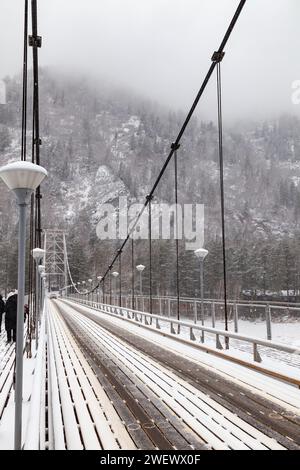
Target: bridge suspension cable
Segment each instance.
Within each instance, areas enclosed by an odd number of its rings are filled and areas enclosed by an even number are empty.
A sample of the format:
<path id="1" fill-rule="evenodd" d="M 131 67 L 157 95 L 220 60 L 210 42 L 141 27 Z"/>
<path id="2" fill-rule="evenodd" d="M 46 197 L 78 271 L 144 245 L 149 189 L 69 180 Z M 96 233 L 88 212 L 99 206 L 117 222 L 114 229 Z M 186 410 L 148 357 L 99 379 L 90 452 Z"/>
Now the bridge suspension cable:
<path id="1" fill-rule="evenodd" d="M 149 226 L 149 300 L 150 314 L 152 309 L 152 263 L 151 240 L 151 202 L 157 187 L 169 164 L 170 160 L 174 157 L 175 165 L 175 199 L 178 200 L 177 185 L 177 151 L 180 146 L 180 142 L 200 100 L 216 67 L 217 67 L 217 73 L 218 111 L 219 151 L 220 173 L 220 181 L 221 203 L 223 262 L 224 288 L 225 312 L 225 329 L 228 329 L 227 289 L 226 281 L 225 234 L 224 195 L 223 149 L 222 132 L 221 82 L 220 63 L 225 54 L 224 49 L 239 18 L 245 4 L 247 0 L 241 0 L 228 27 L 217 51 L 214 52 L 211 59 L 212 62 L 197 94 L 175 140 L 171 145 L 169 153 L 149 193 L 146 197 L 142 208 L 135 219 L 127 233 L 126 237 L 113 257 L 111 262 L 104 273 L 101 280 L 91 289 L 84 294 L 88 294 L 95 291 L 101 284 L 105 287 L 105 281 L 108 275 L 109 277 L 110 294 L 111 292 L 111 273 L 113 265 L 118 259 L 131 236 L 134 232 L 147 207 L 148 208 Z M 176 276 L 177 292 L 177 299 L 179 295 L 179 278 L 178 271 L 179 267 L 178 258 L 178 245 L 176 245 L 176 266 L 177 272 Z M 72 284 L 77 292 L 80 293 L 72 279 L 68 263 L 68 271 Z M 132 257 L 133 255 L 133 238 L 132 240 Z M 178 228 L 176 223 L 176 231 Z"/>

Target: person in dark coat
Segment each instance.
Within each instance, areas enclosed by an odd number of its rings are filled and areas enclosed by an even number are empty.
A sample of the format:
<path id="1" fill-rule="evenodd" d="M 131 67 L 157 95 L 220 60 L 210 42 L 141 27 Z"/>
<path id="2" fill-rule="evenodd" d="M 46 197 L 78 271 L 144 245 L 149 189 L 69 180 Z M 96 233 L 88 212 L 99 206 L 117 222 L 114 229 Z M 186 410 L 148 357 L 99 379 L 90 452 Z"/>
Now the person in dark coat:
<path id="1" fill-rule="evenodd" d="M 5 304 L 3 300 L 1 293 L 0 296 L 0 334 L 1 332 L 2 320 L 2 316 L 5 311 Z"/>
<path id="2" fill-rule="evenodd" d="M 5 327 L 7 334 L 7 343 L 10 343 L 13 338 L 14 343 L 16 340 L 16 336 L 17 314 L 17 291 L 9 293 L 7 299 L 5 306 Z"/>
<path id="3" fill-rule="evenodd" d="M 24 307 L 24 322 L 26 322 L 27 317 L 28 319 L 29 313 L 29 308 L 28 304 L 25 304 Z"/>

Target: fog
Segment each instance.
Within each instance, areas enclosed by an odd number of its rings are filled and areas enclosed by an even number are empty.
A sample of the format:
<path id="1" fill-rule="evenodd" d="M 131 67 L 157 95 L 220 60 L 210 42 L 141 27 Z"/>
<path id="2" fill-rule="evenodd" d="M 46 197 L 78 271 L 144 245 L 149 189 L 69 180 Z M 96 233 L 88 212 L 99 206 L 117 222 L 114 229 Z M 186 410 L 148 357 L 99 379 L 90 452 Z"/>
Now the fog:
<path id="1" fill-rule="evenodd" d="M 236 0 L 38 0 L 38 30 L 43 39 L 43 46 L 39 53 L 40 66 L 51 66 L 77 74 L 83 74 L 99 80 L 104 79 L 131 90 L 171 108 L 186 110 L 190 105 L 208 69 L 212 52 L 217 49 L 232 16 L 238 4 Z M 225 117 L 232 119 L 265 118 L 285 112 L 300 113 L 300 105 L 291 104 L 292 82 L 300 78 L 298 53 L 300 46 L 299 20 L 300 0 L 248 0 L 226 48 L 226 54 L 222 65 L 224 110 Z M 22 66 L 23 0 L 0 0 L 0 41 L 1 47 L 0 78 L 20 72 Z M 215 79 L 210 84 L 198 111 L 199 115 L 209 118 L 215 117 Z"/>

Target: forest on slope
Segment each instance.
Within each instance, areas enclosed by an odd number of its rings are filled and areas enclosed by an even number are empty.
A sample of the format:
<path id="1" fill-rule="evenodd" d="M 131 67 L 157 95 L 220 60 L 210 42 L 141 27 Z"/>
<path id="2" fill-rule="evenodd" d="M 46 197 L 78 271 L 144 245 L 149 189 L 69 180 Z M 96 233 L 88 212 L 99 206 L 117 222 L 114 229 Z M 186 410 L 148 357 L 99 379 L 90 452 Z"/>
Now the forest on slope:
<path id="1" fill-rule="evenodd" d="M 167 110 L 125 90 L 116 90 L 107 85 L 61 75 L 56 70 L 44 69 L 40 71 L 41 164 L 49 171 L 49 178 L 43 186 L 42 213 L 43 228 L 62 228 L 66 230 L 71 269 L 75 281 L 97 276 L 105 271 L 121 241 L 102 241 L 97 238 L 96 229 L 102 204 L 108 202 L 117 208 L 119 195 L 127 196 L 130 202 L 142 202 L 156 178 L 183 121 L 184 113 Z M 225 127 L 224 134 L 226 232 L 227 245 L 228 291 L 229 297 L 240 297 L 243 291 L 254 297 L 260 293 L 288 291 L 296 295 L 300 287 L 299 271 L 300 265 L 300 120 L 294 116 L 285 115 L 271 121 L 259 122 L 244 122 L 234 127 Z M 218 152 L 218 135 L 215 123 L 193 119 L 187 129 L 178 152 L 178 203 L 200 203 L 205 205 L 205 247 L 210 251 L 205 263 L 205 294 L 210 297 L 223 297 L 223 285 Z M 21 84 L 20 77 L 6 77 L 7 105 L 0 105 L 0 155 L 2 164 L 20 157 Z M 0 254 L 1 260 L 0 289 L 16 287 L 16 237 L 17 221 L 15 207 L 11 197 L 4 188 L 0 195 Z M 176 279 L 175 241 L 155 240 L 153 244 L 153 291 L 162 294 L 175 294 Z M 180 254 L 179 258 L 181 295 L 198 296 L 198 265 L 194 252 L 185 250 L 184 242 L 180 242 Z M 174 204 L 174 166 L 171 162 L 155 194 L 155 200 Z M 149 257 L 147 240 L 136 240 L 135 245 L 135 264 L 143 263 L 146 267 L 144 274 L 144 290 L 148 291 Z M 131 250 L 129 245 L 122 256 L 123 290 L 130 290 L 131 263 L 130 256 Z M 28 97 L 28 159 L 31 152 L 31 95 Z"/>

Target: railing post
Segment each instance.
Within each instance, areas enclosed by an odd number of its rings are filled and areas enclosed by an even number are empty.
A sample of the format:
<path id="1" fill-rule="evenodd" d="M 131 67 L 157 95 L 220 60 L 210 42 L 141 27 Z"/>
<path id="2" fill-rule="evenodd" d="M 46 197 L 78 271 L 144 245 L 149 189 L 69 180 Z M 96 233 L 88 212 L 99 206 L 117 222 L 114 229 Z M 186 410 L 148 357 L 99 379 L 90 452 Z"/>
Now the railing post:
<path id="1" fill-rule="evenodd" d="M 215 328 L 215 304 L 216 303 L 212 302 L 211 307 L 211 313 L 212 323 L 212 327 Z"/>
<path id="2" fill-rule="evenodd" d="M 197 303 L 198 302 L 194 301 L 194 322 L 196 325 L 197 321 Z"/>
<path id="3" fill-rule="evenodd" d="M 255 362 L 262 362 L 262 360 L 257 348 L 257 344 L 255 343 L 253 343 L 253 357 Z"/>
<path id="4" fill-rule="evenodd" d="M 267 339 L 270 340 L 272 339 L 271 322 L 271 308 L 269 304 L 266 307 L 266 319 L 267 335 Z"/>
<path id="5" fill-rule="evenodd" d="M 201 304 L 201 325 L 204 326 L 204 304 L 202 299 Z M 204 343 L 204 330 L 201 330 L 201 343 Z"/>
<path id="6" fill-rule="evenodd" d="M 193 327 L 190 327 L 190 340 L 194 341 L 195 339 L 196 341 L 196 338 L 193 332 Z"/>
<path id="7" fill-rule="evenodd" d="M 216 338 L 216 348 L 222 350 L 223 348 L 219 338 L 219 336 L 217 333 Z"/>
<path id="8" fill-rule="evenodd" d="M 238 306 L 236 302 L 233 307 L 234 309 L 234 332 L 238 333 Z"/>
<path id="9" fill-rule="evenodd" d="M 171 315 L 171 311 L 170 298 L 168 298 L 168 315 L 169 319 Z"/>

